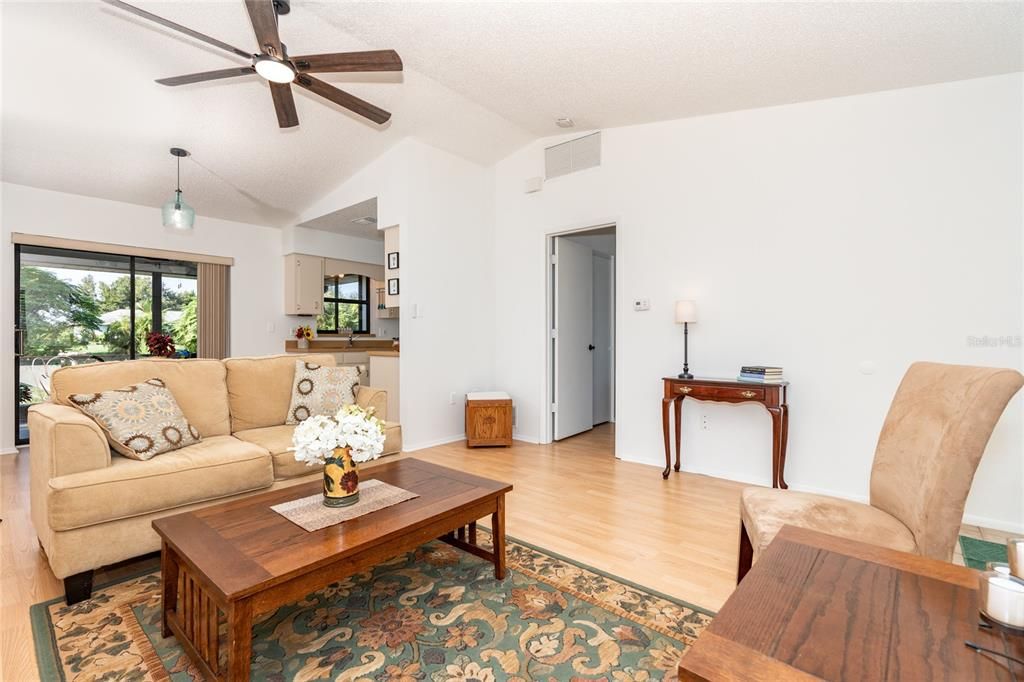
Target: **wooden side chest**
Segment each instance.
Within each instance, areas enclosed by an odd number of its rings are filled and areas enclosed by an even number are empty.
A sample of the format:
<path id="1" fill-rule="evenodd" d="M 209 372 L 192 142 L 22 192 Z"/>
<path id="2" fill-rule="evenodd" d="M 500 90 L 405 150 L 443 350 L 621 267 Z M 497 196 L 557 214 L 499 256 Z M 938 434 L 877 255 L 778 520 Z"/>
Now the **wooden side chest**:
<path id="1" fill-rule="evenodd" d="M 467 394 L 465 419 L 467 447 L 489 446 L 512 446 L 513 403 L 510 396 L 503 392 L 482 392 Z"/>

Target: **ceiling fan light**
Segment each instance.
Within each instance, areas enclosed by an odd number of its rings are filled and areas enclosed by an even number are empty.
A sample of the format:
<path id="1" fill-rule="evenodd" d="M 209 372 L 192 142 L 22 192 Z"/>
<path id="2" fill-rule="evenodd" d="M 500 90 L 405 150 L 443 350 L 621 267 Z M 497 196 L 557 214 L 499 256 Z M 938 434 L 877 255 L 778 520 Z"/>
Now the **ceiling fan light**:
<path id="1" fill-rule="evenodd" d="M 183 200 L 181 191 L 177 190 L 172 198 L 162 206 L 162 222 L 164 226 L 183 231 L 191 230 L 193 228 L 195 219 L 195 209 L 190 206 Z"/>
<path id="2" fill-rule="evenodd" d="M 263 55 L 255 58 L 254 63 L 254 68 L 259 75 L 267 80 L 278 83 L 289 83 L 293 81 L 296 75 L 295 69 L 288 63 L 269 56 Z"/>

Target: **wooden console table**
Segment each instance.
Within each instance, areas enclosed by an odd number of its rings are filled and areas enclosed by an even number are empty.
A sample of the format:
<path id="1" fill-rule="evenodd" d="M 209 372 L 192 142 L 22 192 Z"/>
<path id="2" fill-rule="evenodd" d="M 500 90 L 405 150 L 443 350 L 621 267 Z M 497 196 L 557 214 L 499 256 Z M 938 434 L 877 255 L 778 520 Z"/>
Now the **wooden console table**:
<path id="1" fill-rule="evenodd" d="M 904 680 L 1024 680 L 1024 666 L 1005 657 L 1024 658 L 1024 636 L 995 626 L 987 627 L 979 615 L 978 572 L 965 567 L 790 526 L 783 527 L 693 646 L 683 654 L 678 669 L 680 681 L 793 680 L 871 680 L 880 682 Z M 979 653 L 964 645 L 966 640 L 1004 655 Z"/>
<path id="2" fill-rule="evenodd" d="M 672 468 L 669 420 L 669 407 L 673 407 L 675 422 L 675 471 L 680 471 L 681 461 L 681 408 L 683 400 L 688 397 L 700 400 L 735 403 L 748 402 L 758 402 L 768 410 L 772 421 L 772 487 L 785 489 L 789 487 L 784 479 L 784 472 L 788 435 L 788 408 L 786 400 L 787 382 L 775 384 L 762 384 L 732 380 L 703 378 L 685 379 L 674 377 L 664 377 L 664 394 L 662 405 L 662 418 L 666 466 L 663 472 L 663 478 L 667 479 Z"/>

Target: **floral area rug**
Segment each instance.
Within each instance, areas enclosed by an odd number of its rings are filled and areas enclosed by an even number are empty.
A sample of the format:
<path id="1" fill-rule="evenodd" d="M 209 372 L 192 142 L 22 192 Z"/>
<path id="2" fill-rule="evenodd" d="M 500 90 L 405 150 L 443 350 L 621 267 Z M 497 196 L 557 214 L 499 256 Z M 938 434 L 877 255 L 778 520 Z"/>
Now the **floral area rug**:
<path id="1" fill-rule="evenodd" d="M 329 680 L 371 682 L 500 682 L 603 680 L 610 682 L 637 682 L 675 678 L 675 667 L 681 654 L 711 622 L 711 613 L 524 543 L 508 539 L 508 577 L 496 582 L 492 564 L 437 541 L 322 589 L 296 603 L 258 617 L 254 627 L 252 680 Z M 201 676 L 173 637 L 160 637 L 160 583 L 158 570 L 96 589 L 92 599 L 69 607 L 60 599 L 32 606 L 33 632 L 42 680 L 201 680 Z M 489 541 L 488 533 L 480 531 L 482 545 Z"/>

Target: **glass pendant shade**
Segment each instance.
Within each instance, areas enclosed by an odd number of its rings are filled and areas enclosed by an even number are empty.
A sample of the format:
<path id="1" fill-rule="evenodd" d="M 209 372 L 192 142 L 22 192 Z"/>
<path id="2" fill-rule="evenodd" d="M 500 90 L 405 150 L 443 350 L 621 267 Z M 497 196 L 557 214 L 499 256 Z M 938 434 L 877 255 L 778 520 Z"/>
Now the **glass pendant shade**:
<path id="1" fill-rule="evenodd" d="M 162 221 L 164 226 L 173 228 L 177 230 L 189 230 L 193 228 L 195 217 L 195 209 L 188 205 L 182 198 L 182 191 L 176 190 L 174 197 L 162 206 Z"/>

